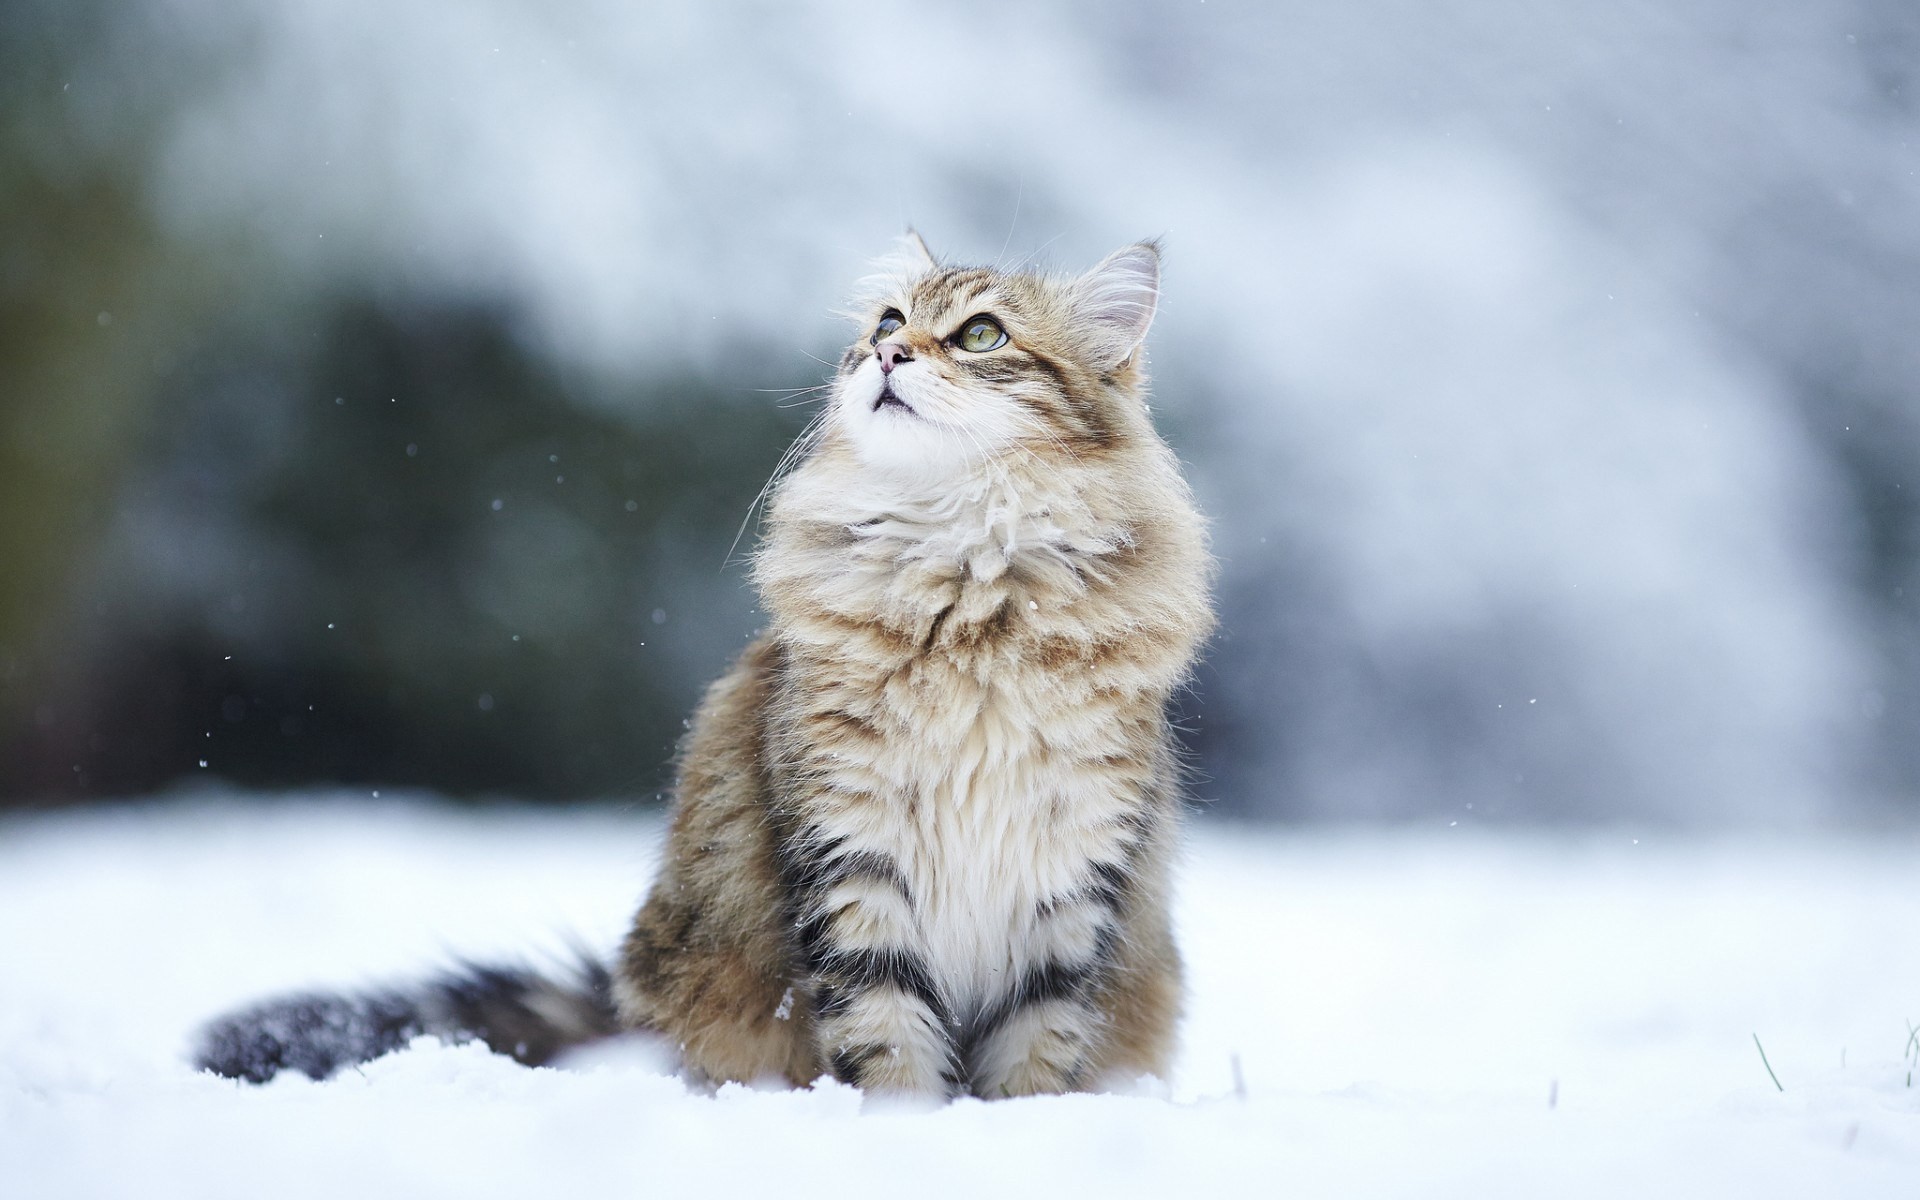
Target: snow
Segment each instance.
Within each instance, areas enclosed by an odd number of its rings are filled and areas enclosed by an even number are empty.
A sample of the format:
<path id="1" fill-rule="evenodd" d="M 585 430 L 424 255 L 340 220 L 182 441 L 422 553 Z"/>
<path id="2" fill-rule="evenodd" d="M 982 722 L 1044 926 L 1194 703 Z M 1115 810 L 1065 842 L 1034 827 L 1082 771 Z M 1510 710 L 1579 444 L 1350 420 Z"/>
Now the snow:
<path id="1" fill-rule="evenodd" d="M 689 1091 L 647 1046 L 618 1046 L 535 1071 L 479 1049 L 426 1042 L 321 1084 L 292 1076 L 255 1088 L 190 1072 L 182 1055 L 197 1021 L 273 990 L 404 980 L 461 955 L 561 961 L 573 941 L 611 946 L 648 878 L 661 826 L 650 810 L 457 810 L 424 797 L 312 794 L 252 804 L 212 793 L 140 806 L 0 821 L 0 1194 L 31 1197 L 837 1194 L 1279 1194 L 1323 1196 L 1898 1196 L 1920 1189 L 1920 1091 L 1907 1086 L 1907 1018 L 1920 1015 L 1920 890 L 1911 886 L 1914 834 L 1698 835 L 1457 827 L 1271 829 L 1197 820 L 1184 872 L 1180 918 L 1192 985 L 1184 1055 L 1170 1089 L 864 1113 L 854 1089 Z M 1757 1033 L 1785 1090 L 1776 1091 L 1752 1043 Z"/>

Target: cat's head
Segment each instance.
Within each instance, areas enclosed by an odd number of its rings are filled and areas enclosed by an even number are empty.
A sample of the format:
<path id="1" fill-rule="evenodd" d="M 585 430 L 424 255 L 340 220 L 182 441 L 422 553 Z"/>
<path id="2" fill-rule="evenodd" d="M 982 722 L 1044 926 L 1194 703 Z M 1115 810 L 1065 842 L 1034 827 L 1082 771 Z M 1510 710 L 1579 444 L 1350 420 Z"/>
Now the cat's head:
<path id="1" fill-rule="evenodd" d="M 860 332 L 839 363 L 828 418 L 864 465 L 880 470 L 939 476 L 1014 456 L 1075 461 L 1098 457 L 1130 442 L 1145 428 L 1141 347 L 1157 307 L 1159 247 L 1151 240 L 1124 247 L 1078 278 L 942 265 L 911 232 L 897 255 L 870 279 L 853 312 Z"/>

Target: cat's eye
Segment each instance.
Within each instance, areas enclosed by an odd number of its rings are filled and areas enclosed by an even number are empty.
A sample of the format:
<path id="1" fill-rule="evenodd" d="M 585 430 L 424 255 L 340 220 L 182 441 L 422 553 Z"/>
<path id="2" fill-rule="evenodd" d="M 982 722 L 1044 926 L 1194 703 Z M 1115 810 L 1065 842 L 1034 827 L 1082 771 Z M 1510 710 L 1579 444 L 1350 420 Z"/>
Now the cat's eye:
<path id="1" fill-rule="evenodd" d="M 870 340 L 870 344 L 877 345 L 881 339 L 887 337 L 904 326 L 904 318 L 897 310 L 889 309 L 882 316 Z"/>
<path id="2" fill-rule="evenodd" d="M 996 349 L 1006 344 L 1008 336 L 998 322 L 984 315 L 970 318 L 953 337 L 953 344 L 969 352 L 980 353 Z"/>

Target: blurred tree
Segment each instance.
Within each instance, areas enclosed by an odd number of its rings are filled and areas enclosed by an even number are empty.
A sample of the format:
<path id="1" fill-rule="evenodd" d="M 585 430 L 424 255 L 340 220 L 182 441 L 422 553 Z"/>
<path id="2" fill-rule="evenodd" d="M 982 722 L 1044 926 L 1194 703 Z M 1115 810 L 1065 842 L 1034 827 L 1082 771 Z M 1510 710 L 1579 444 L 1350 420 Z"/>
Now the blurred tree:
<path id="1" fill-rule="evenodd" d="M 126 470 L 154 380 L 166 373 L 179 342 L 221 287 L 225 273 L 215 262 L 162 236 L 151 218 L 142 189 L 158 107 L 133 102 L 173 84 L 152 74 L 83 70 L 118 18 L 112 6 L 27 0 L 0 11 L 0 564 L 0 731 L 59 722 L 38 688 L 35 664 L 59 658 L 75 569 L 112 519 L 115 491 Z"/>
<path id="2" fill-rule="evenodd" d="M 751 500 L 798 425 L 798 416 L 750 395 L 689 381 L 652 381 L 644 395 L 581 395 L 603 385 L 563 380 L 516 341 L 510 314 L 490 307 L 353 296 L 319 312 L 240 322 L 167 386 L 119 504 L 128 514 L 85 592 L 93 613 L 73 655 L 47 665 L 55 714 L 0 764 L 0 794 L 82 796 L 147 790 L 201 769 L 251 785 L 282 786 L 320 780 L 422 785 L 455 792 L 565 797 L 636 792 L 656 782 L 703 678 L 715 673 L 753 625 L 749 594 L 721 562 Z"/>
<path id="3" fill-rule="evenodd" d="M 264 786 L 354 780 L 534 796 L 632 793 L 658 779 L 689 705 L 754 624 L 750 595 L 721 564 L 751 500 L 801 420 L 744 387 L 661 376 L 637 385 L 562 374 L 521 339 L 511 307 L 392 288 L 377 264 L 355 267 L 331 291 L 282 276 L 245 228 L 210 246 L 162 227 L 147 193 L 163 129 L 186 93 L 225 63 L 215 48 L 166 72 L 141 67 L 142 27 L 166 12 L 37 1 L 0 10 L 0 515 L 0 804 L 133 794 L 208 775 Z M 734 365 L 752 383 L 774 378 L 767 354 L 744 345 Z"/>

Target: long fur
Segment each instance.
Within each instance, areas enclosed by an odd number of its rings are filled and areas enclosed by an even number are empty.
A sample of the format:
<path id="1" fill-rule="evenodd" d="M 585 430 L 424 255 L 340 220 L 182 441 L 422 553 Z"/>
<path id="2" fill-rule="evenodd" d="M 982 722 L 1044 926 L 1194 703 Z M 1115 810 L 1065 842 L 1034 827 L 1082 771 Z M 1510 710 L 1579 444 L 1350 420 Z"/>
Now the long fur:
<path id="1" fill-rule="evenodd" d="M 193 1055 L 196 1068 L 254 1082 L 264 1082 L 283 1070 L 295 1070 L 316 1080 L 407 1046 L 414 1038 L 429 1034 L 447 1042 L 483 1041 L 492 1049 L 531 1065 L 545 1064 L 564 1049 L 618 1033 L 620 1027 L 612 998 L 612 978 L 603 964 L 584 957 L 570 974 L 555 978 L 529 969 L 465 963 L 426 984 L 347 995 L 315 992 L 274 998 L 216 1019 L 201 1030 Z"/>
<path id="2" fill-rule="evenodd" d="M 201 1064 L 251 1079 L 280 1066 L 329 1070 L 347 1058 L 302 1050 L 308 1027 L 352 1029 L 351 1044 L 377 1054 L 416 1032 L 464 1029 L 529 1061 L 614 1026 L 663 1032 L 698 1079 L 810 1081 L 825 1072 L 872 1091 L 934 1097 L 1071 1091 L 1169 1069 L 1182 990 L 1168 897 L 1180 809 L 1176 753 L 1165 710 L 1212 626 L 1206 532 L 1175 461 L 1147 418 L 1142 346 L 1158 297 L 1159 247 L 1128 246 L 1077 279 L 941 265 L 916 237 L 865 285 L 853 341 L 797 465 L 775 486 L 753 572 L 770 624 L 703 702 L 681 755 L 668 852 L 611 975 L 613 1023 L 520 975 L 461 1009 L 444 983 L 417 995 L 284 1001 L 218 1023 Z M 984 318 L 1007 336 L 984 351 L 963 349 L 958 333 Z M 549 1004 L 572 1024 L 543 1038 L 526 1032 Z M 279 1050 L 242 1053 L 269 1026 Z"/>

